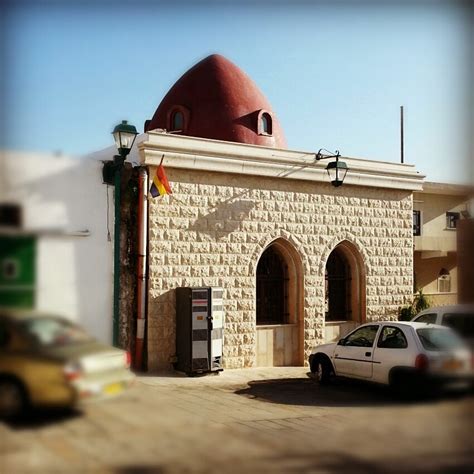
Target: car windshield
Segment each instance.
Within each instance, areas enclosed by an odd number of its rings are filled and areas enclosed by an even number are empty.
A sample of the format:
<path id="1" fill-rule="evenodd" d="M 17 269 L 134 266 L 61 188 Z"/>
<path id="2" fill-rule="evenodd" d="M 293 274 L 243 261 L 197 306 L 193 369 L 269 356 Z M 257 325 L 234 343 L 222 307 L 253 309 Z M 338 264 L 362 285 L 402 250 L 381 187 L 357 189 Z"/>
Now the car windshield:
<path id="1" fill-rule="evenodd" d="M 22 321 L 21 326 L 26 333 L 35 340 L 36 343 L 42 346 L 61 346 L 90 341 L 92 338 L 81 328 L 68 321 L 62 319 L 51 317 L 42 317 L 40 318 L 33 318 Z"/>
<path id="2" fill-rule="evenodd" d="M 422 344 L 425 349 L 431 351 L 439 351 L 457 349 L 464 347 L 464 345 L 460 338 L 453 332 L 451 330 L 439 328 L 421 328 L 416 330 Z"/>

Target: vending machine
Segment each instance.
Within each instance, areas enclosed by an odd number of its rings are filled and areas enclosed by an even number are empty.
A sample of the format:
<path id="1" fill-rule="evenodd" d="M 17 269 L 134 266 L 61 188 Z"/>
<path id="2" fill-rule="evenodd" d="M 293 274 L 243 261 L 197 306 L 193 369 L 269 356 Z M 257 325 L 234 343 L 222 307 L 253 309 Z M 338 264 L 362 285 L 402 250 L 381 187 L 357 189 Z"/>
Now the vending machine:
<path id="1" fill-rule="evenodd" d="M 176 353 L 177 359 L 175 365 L 176 370 L 192 375 L 208 372 L 222 371 L 223 331 L 223 288 L 209 287 L 194 288 L 188 287 L 181 287 L 176 289 Z"/>

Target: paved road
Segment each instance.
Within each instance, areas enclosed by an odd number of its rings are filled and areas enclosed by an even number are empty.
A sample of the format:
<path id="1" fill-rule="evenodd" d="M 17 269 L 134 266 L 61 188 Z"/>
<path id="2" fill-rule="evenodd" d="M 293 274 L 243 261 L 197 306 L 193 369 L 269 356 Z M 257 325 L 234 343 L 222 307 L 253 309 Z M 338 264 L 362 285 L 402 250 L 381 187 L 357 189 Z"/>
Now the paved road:
<path id="1" fill-rule="evenodd" d="M 470 473 L 474 472 L 472 398 L 466 396 L 401 404 L 384 390 L 362 384 L 338 381 L 332 386 L 323 388 L 307 378 L 303 368 L 228 370 L 218 376 L 191 378 L 170 375 L 139 378 L 135 387 L 121 398 L 86 407 L 83 412 L 38 412 L 28 420 L 9 425 L 0 423 L 0 473 L 73 473 L 77 472 L 130 473 L 218 472 L 227 474 L 236 472 L 335 473 Z"/>

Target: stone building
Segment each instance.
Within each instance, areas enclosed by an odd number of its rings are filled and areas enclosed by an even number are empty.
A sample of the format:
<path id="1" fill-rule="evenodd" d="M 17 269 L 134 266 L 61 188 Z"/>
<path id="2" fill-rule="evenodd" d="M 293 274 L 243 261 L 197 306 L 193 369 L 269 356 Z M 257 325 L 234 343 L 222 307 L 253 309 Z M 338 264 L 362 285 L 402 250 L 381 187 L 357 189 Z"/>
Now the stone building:
<path id="1" fill-rule="evenodd" d="M 344 158 L 350 170 L 343 186 L 334 189 L 328 181 L 324 164 L 315 162 L 314 154 L 273 148 L 187 137 L 149 131 L 147 140 L 139 145 L 142 164 L 148 167 L 151 176 L 164 153 L 164 164 L 174 194 L 149 201 L 148 356 L 149 369 L 169 368 L 175 352 L 175 289 L 180 286 L 221 286 L 224 290 L 225 334 L 224 343 L 224 363 L 227 368 L 281 365 L 302 365 L 315 344 L 336 339 L 357 324 L 372 320 L 397 318 L 398 307 L 412 300 L 413 275 L 412 191 L 421 188 L 422 180 L 412 166 Z"/>
<path id="2" fill-rule="evenodd" d="M 173 194 L 149 200 L 148 228 L 147 329 L 148 370 L 169 369 L 175 356 L 176 310 L 175 288 L 182 286 L 222 286 L 225 313 L 224 364 L 227 368 L 282 365 L 303 365 L 314 344 L 336 339 L 358 324 L 366 321 L 396 318 L 399 307 L 411 301 L 413 293 L 413 237 L 412 228 L 413 192 L 421 190 L 423 178 L 411 165 L 345 158 L 349 171 L 342 187 L 333 187 L 329 182 L 324 161 L 316 161 L 315 153 L 287 149 L 283 132 L 269 103 L 248 76 L 222 56 L 213 55 L 197 64 L 176 83 L 160 104 L 152 119 L 145 124 L 145 134 L 138 146 L 139 161 L 152 178 L 158 165 L 163 162 Z"/>

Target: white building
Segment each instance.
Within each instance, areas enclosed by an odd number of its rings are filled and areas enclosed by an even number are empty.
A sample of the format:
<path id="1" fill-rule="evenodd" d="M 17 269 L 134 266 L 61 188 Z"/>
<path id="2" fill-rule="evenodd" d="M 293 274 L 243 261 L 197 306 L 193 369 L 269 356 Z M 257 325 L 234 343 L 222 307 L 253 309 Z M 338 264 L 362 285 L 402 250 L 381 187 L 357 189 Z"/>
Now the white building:
<path id="1" fill-rule="evenodd" d="M 3 151 L 0 156 L 0 214 L 2 218 L 0 229 L 0 305 L 9 303 L 21 307 L 33 307 L 39 310 L 64 315 L 73 320 L 78 321 L 92 334 L 102 341 L 110 343 L 112 338 L 112 292 L 113 272 L 112 263 L 113 241 L 113 189 L 102 184 L 102 162 L 94 159 L 11 151 Z"/>

